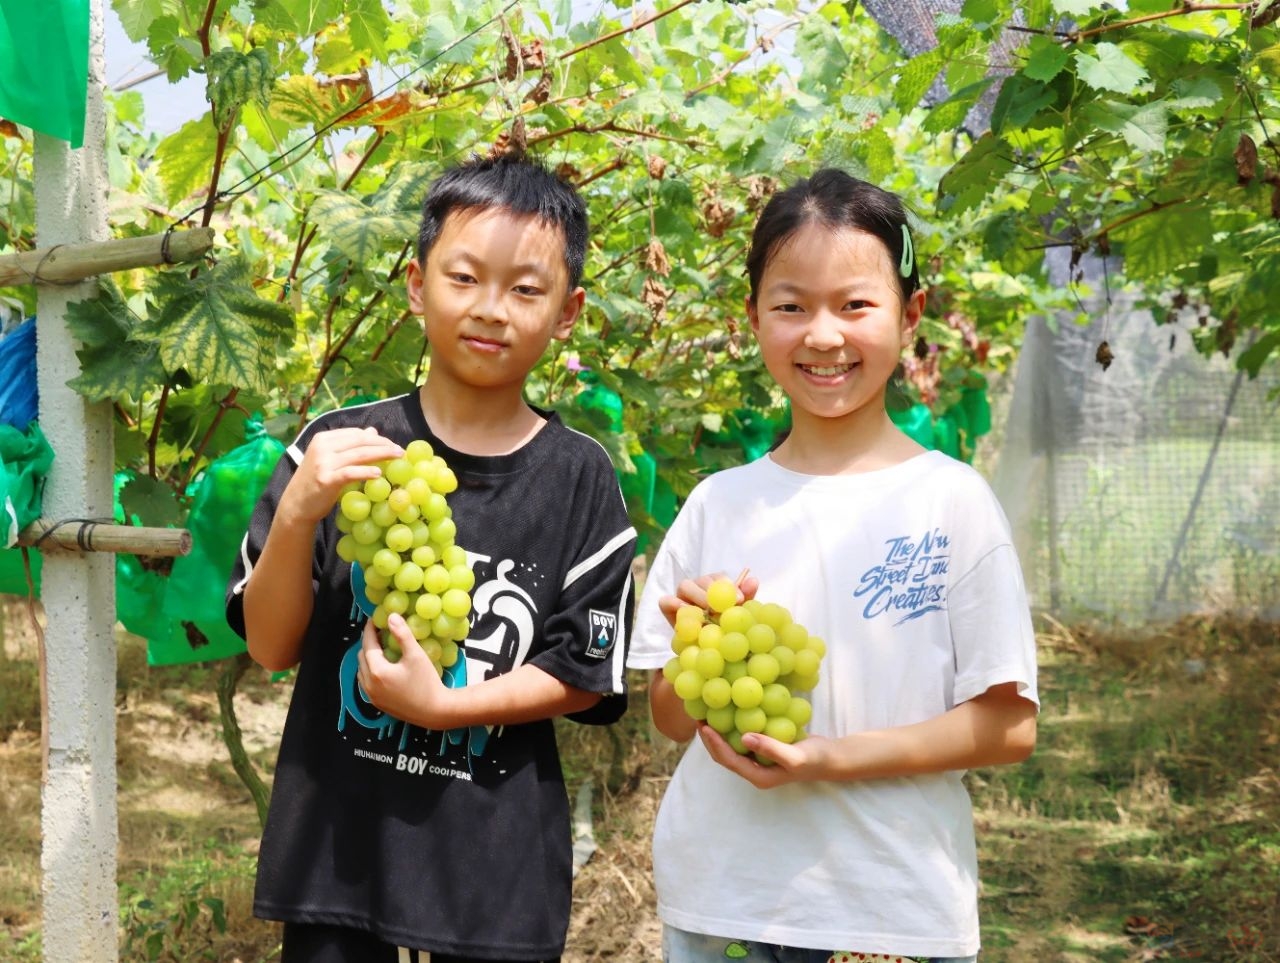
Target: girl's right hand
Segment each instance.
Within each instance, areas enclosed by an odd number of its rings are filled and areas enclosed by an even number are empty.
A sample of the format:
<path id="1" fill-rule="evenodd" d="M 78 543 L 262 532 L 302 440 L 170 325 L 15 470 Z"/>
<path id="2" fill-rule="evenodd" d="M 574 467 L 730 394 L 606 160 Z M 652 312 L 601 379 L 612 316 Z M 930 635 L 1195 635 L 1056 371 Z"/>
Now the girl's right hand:
<path id="1" fill-rule="evenodd" d="M 375 428 L 341 428 L 317 433 L 308 447 L 302 462 L 287 486 L 281 500 L 280 510 L 286 511 L 297 520 L 312 524 L 318 523 L 332 510 L 344 486 L 353 481 L 361 482 L 378 477 L 381 473 L 377 463 L 401 456 L 405 453 L 401 446 L 379 434 Z"/>
<path id="2" fill-rule="evenodd" d="M 683 605 L 694 605 L 704 609 L 708 608 L 706 589 L 714 580 L 730 577 L 723 573 L 713 573 L 682 581 L 677 588 L 677 595 L 660 597 L 659 607 L 669 623 L 674 627 L 677 612 Z M 738 603 L 754 597 L 759 587 L 759 581 L 754 576 L 746 575 L 738 584 Z"/>

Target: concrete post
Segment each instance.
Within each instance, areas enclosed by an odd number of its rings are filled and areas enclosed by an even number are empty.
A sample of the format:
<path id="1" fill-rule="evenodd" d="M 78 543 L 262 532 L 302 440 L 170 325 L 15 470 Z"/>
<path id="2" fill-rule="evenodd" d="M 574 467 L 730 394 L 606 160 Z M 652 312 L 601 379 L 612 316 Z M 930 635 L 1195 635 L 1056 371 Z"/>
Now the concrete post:
<path id="1" fill-rule="evenodd" d="M 43 561 L 42 594 L 47 620 L 44 638 L 46 714 L 42 828 L 43 958 L 51 963 L 117 961 L 118 915 L 116 877 L 118 839 L 115 756 L 115 643 L 114 554 L 49 551 Z M 94 281 L 65 286 L 40 285 L 37 305 L 39 422 L 56 455 L 44 494 L 43 513 L 47 519 L 112 517 L 113 446 L 111 412 L 107 404 L 89 405 L 65 384 L 79 371 L 75 341 L 65 327 L 65 305 L 94 295 Z M 108 235 L 104 105 L 104 25 L 102 0 L 91 0 L 87 117 L 83 148 L 72 151 L 64 141 L 36 134 L 34 160 L 37 241 L 41 246 L 104 240 Z"/>

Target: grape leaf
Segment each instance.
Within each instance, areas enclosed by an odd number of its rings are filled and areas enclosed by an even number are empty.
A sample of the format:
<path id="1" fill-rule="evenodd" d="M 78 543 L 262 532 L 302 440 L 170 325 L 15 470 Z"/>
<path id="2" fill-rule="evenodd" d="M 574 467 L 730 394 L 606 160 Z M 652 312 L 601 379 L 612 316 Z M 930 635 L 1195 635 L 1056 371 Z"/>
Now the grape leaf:
<path id="1" fill-rule="evenodd" d="M 199 271 L 193 280 L 185 271 L 158 272 L 149 287 L 160 309 L 138 326 L 137 336 L 157 339 L 161 360 L 169 370 L 185 369 L 195 381 L 267 391 L 271 386 L 278 344 L 293 328 L 293 314 L 284 306 L 259 298 L 253 290 L 248 264 L 238 257 Z"/>
<path id="2" fill-rule="evenodd" d="M 164 527 L 175 526 L 183 521 L 185 514 L 178 504 L 173 491 L 164 482 L 146 475 L 135 475 L 123 484 L 119 492 L 119 503 L 126 517 L 135 517 L 146 527 Z"/>
<path id="3" fill-rule="evenodd" d="M 1098 56 L 1093 56 L 1082 50 L 1074 53 L 1078 77 L 1094 89 L 1124 94 L 1132 94 L 1137 86 L 1149 78 L 1144 67 L 1133 60 L 1123 52 L 1119 46 L 1109 43 L 1098 43 L 1094 49 Z"/>
<path id="4" fill-rule="evenodd" d="M 1081 115 L 1099 129 L 1119 134 L 1134 150 L 1151 153 L 1160 153 L 1164 152 L 1168 123 L 1168 116 L 1164 104 L 1160 102 L 1140 105 L 1109 100 L 1100 100 L 1086 106 Z"/>
<path id="5" fill-rule="evenodd" d="M 802 65 L 800 89 L 811 90 L 814 84 L 829 89 L 836 87 L 849 66 L 850 60 L 834 27 L 821 17 L 806 17 L 802 23 L 795 40 L 795 55 Z"/>
<path id="6" fill-rule="evenodd" d="M 168 375 L 160 359 L 158 346 L 153 342 L 134 340 L 133 333 L 138 321 L 115 284 L 107 278 L 99 281 L 99 297 L 69 304 L 66 311 L 67 328 L 82 344 L 76 351 L 82 371 L 67 384 L 90 401 L 108 400 L 123 395 L 139 398 L 145 391 L 167 382 Z"/>
<path id="7" fill-rule="evenodd" d="M 264 106 L 269 102 L 271 88 L 274 76 L 266 50 L 259 47 L 245 53 L 229 48 L 213 52 L 204 63 L 207 76 L 207 99 L 212 103 L 214 120 L 220 129 L 225 127 L 239 108 L 252 99 Z"/>
<path id="8" fill-rule="evenodd" d="M 172 205 L 177 205 L 190 196 L 200 187 L 207 187 L 217 142 L 217 131 L 207 118 L 187 121 L 183 126 L 160 142 L 155 151 L 160 181 L 165 189 L 165 200 Z"/>
<path id="9" fill-rule="evenodd" d="M 415 235 L 420 217 L 419 209 L 429 178 L 429 172 L 420 166 L 405 164 L 398 167 L 375 195 L 367 200 L 360 200 L 340 191 L 324 191 L 319 193 L 311 212 L 312 217 L 333 246 L 358 264 L 371 263 L 387 249 L 400 247 L 405 240 Z"/>
<path id="10" fill-rule="evenodd" d="M 1042 35 L 1037 35 L 1032 37 L 1028 47 L 1029 57 L 1022 73 L 1029 78 L 1043 82 L 1049 82 L 1063 70 L 1070 59 L 1070 52 L 1061 45 Z"/>
<path id="11" fill-rule="evenodd" d="M 390 22 L 381 0 L 347 0 L 347 13 L 352 44 L 366 49 L 378 58 L 386 57 L 385 37 L 390 27 Z"/>

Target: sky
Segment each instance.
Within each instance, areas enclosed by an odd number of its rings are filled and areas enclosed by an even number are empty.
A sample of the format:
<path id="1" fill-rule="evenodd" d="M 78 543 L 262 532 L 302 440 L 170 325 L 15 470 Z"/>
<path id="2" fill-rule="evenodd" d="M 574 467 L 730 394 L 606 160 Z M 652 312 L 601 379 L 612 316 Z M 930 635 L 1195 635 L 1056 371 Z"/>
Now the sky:
<path id="1" fill-rule="evenodd" d="M 134 87 L 144 98 L 147 127 L 163 135 L 178 129 L 186 121 L 201 116 L 207 108 L 204 93 L 204 75 L 190 75 L 172 86 L 163 74 Z M 114 11 L 109 4 L 104 4 L 105 24 L 105 75 L 108 88 L 116 89 L 155 70 L 155 66 L 147 58 L 146 44 L 132 42 L 125 33 Z"/>

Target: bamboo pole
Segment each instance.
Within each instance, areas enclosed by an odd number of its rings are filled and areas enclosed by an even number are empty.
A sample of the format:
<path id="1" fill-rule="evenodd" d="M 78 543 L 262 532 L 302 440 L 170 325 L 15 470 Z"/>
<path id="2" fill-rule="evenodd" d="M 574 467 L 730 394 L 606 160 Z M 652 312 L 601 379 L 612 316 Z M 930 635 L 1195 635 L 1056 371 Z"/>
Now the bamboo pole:
<path id="1" fill-rule="evenodd" d="M 52 547 L 85 552 L 120 552 L 148 556 L 162 556 L 171 557 L 187 555 L 192 548 L 192 536 L 187 529 L 130 526 L 76 519 L 58 521 L 41 518 L 31 523 L 18 534 L 17 544 L 21 546 Z"/>
<path id="2" fill-rule="evenodd" d="M 0 286 L 47 283 L 70 283 L 97 275 L 135 268 L 194 261 L 211 249 L 215 235 L 211 227 L 199 227 L 132 238 L 121 238 L 89 243 L 57 245 L 17 254 L 0 256 Z"/>

